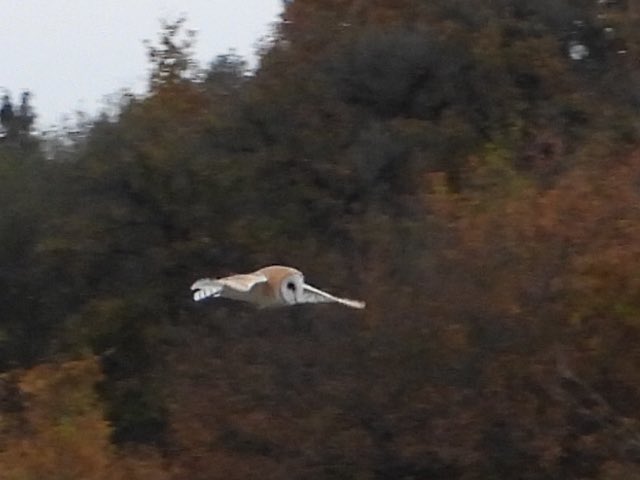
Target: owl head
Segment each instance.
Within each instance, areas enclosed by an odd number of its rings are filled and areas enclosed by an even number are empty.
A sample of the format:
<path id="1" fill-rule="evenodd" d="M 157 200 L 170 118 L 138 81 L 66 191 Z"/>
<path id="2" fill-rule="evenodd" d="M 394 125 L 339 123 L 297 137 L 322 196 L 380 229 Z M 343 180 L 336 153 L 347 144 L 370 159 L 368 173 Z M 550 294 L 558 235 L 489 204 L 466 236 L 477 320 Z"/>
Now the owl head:
<path id="1" fill-rule="evenodd" d="M 301 303 L 303 303 L 304 291 L 304 278 L 302 274 L 296 272 L 283 278 L 280 284 L 280 295 L 285 304 L 290 305 Z"/>

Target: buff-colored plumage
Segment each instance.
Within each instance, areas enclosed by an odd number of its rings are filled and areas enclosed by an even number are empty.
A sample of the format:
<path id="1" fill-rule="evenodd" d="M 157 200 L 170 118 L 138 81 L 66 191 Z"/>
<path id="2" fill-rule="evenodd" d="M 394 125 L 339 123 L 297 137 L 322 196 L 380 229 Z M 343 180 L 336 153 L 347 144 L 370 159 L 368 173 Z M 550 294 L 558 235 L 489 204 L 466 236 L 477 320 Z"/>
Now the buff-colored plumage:
<path id="1" fill-rule="evenodd" d="M 364 302 L 334 296 L 305 283 L 303 274 L 299 270 L 289 267 L 276 265 L 265 267 L 250 274 L 241 274 L 215 279 L 206 278 L 196 281 L 191 287 L 195 301 L 200 301 L 210 297 L 222 297 L 251 303 L 261 308 L 267 307 L 284 306 L 306 303 L 339 303 L 346 306 L 362 309 L 366 306 Z"/>

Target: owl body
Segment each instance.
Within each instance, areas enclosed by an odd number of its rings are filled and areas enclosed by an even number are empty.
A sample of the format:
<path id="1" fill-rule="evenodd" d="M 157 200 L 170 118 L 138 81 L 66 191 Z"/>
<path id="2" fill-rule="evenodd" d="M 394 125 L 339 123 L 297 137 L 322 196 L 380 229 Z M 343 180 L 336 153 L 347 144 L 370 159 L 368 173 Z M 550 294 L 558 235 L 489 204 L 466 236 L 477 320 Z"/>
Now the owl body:
<path id="1" fill-rule="evenodd" d="M 337 297 L 325 292 L 305 283 L 302 272 L 292 267 L 272 265 L 248 274 L 240 274 L 217 279 L 204 278 L 195 282 L 192 286 L 194 300 L 199 301 L 212 297 L 220 297 L 252 303 L 260 308 L 286 306 L 307 303 L 339 303 L 354 308 L 364 308 L 364 302 Z"/>

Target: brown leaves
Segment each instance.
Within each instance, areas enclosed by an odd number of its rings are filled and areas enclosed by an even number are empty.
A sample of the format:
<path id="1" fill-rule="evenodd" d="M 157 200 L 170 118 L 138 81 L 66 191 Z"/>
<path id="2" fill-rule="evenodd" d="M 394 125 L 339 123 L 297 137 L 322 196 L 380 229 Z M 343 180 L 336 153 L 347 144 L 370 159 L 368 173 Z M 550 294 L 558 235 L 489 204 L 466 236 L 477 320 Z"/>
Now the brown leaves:
<path id="1" fill-rule="evenodd" d="M 93 388 L 101 375 L 97 360 L 91 358 L 59 364 L 52 363 L 40 365 L 20 374 L 18 384 L 24 400 L 23 411 L 11 414 L 3 414 L 2 423 L 7 421 L 4 416 L 22 415 L 22 429 L 12 431 L 2 442 L 0 453 L 0 467 L 3 479 L 18 480 L 29 478 L 80 479 L 84 480 L 155 479 L 166 478 L 166 469 L 153 453 L 128 454 L 116 451 L 110 440 L 111 429 Z"/>

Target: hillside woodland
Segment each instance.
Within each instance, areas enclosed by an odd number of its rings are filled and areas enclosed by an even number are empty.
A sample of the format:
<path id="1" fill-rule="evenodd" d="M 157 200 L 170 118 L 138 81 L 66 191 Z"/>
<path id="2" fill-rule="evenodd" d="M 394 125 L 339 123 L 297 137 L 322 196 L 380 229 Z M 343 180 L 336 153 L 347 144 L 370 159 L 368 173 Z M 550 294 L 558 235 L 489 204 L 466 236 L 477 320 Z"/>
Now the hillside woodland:
<path id="1" fill-rule="evenodd" d="M 555 479 L 631 480 L 640 478 L 640 7 L 637 0 L 293 0 L 262 45 L 255 70 L 234 54 L 222 55 L 203 68 L 192 60 L 193 35 L 184 20 L 167 21 L 148 44 L 149 86 L 146 95 L 123 94 L 110 111 L 53 140 L 32 133 L 28 114 L 4 117 L 0 154 L 0 474 L 4 480 L 167 480 L 302 479 L 414 480 Z M 244 272 L 275 263 L 297 266 L 313 285 L 368 302 L 363 312 L 330 305 L 261 310 L 223 300 L 196 305 L 188 289 L 195 278 Z"/>

